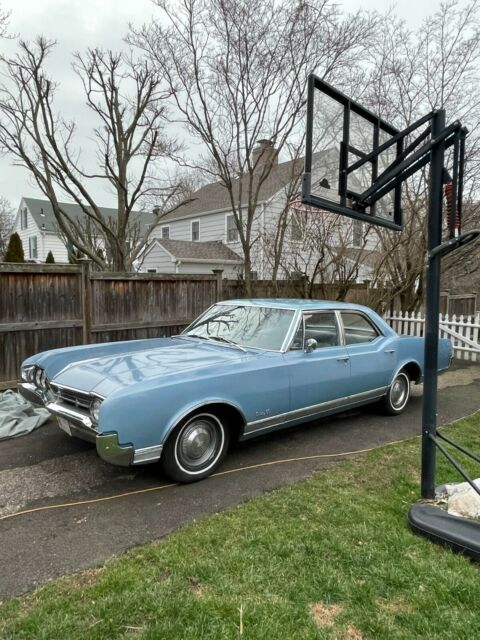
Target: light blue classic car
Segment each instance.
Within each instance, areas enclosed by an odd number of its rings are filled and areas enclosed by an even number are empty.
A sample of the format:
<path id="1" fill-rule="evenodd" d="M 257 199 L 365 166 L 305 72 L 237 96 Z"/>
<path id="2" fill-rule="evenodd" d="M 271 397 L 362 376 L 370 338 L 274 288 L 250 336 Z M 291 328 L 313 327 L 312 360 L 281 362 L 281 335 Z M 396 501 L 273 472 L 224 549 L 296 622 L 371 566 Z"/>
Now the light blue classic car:
<path id="1" fill-rule="evenodd" d="M 70 435 L 94 441 L 100 457 L 115 464 L 127 466 L 159 461 L 165 473 L 174 480 L 184 482 L 199 480 L 211 474 L 222 462 L 231 438 L 246 439 L 266 432 L 379 400 L 389 414 L 400 414 L 408 402 L 411 383 L 419 383 L 423 374 L 423 338 L 398 336 L 381 317 L 366 307 L 339 302 L 281 299 L 253 299 L 221 302 L 212 306 L 179 335 L 167 338 L 100 344 L 58 349 L 37 354 L 22 363 L 20 393 L 31 401 L 42 404 L 57 417 L 59 426 Z M 439 343 L 438 369 L 448 369 L 453 352 L 450 341 L 441 339 Z"/>

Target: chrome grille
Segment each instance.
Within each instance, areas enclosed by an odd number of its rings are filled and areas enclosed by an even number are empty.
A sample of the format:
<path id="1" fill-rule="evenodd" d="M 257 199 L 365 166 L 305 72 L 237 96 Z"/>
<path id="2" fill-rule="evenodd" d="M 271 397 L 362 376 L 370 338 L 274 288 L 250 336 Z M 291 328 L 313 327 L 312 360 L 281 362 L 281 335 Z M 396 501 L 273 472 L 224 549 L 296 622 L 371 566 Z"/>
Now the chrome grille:
<path id="1" fill-rule="evenodd" d="M 74 390 L 64 388 L 57 385 L 51 385 L 54 392 L 57 398 L 57 400 L 71 406 L 81 409 L 89 410 L 92 398 L 89 394 Z"/>

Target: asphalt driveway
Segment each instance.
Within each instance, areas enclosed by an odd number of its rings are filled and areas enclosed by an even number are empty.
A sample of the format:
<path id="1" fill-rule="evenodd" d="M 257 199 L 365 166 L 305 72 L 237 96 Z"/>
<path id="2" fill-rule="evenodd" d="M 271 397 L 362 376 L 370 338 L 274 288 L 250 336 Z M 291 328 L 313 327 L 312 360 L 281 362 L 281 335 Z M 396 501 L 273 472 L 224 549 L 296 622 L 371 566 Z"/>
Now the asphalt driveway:
<path id="1" fill-rule="evenodd" d="M 0 600 L 23 593 L 55 577 L 93 566 L 124 550 L 162 537 L 186 523 L 226 508 L 280 486 L 296 482 L 343 459 L 336 454 L 369 448 L 418 435 L 421 422 L 421 388 L 416 387 L 405 414 L 391 418 L 383 415 L 372 406 L 302 425 L 235 446 L 217 475 L 199 483 L 181 486 L 171 485 L 159 475 L 156 465 L 127 469 L 110 466 L 98 458 L 93 445 L 69 438 L 52 422 L 28 436 L 0 443 L 0 517 L 36 508 L 42 509 L 0 520 Z M 440 378 L 439 405 L 439 425 L 471 414 L 480 409 L 480 365 L 458 365 Z"/>

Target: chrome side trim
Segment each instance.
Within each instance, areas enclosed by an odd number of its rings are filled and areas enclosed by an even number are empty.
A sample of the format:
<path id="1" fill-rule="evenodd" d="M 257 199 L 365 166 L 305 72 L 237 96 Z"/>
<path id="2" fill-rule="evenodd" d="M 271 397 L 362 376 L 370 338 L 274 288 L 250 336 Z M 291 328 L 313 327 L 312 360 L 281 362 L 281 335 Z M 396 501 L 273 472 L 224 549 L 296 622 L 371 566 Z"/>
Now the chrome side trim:
<path id="1" fill-rule="evenodd" d="M 386 386 L 364 392 L 313 405 L 267 418 L 247 423 L 244 434 L 249 434 L 271 428 L 275 426 L 284 425 L 292 421 L 313 416 L 337 408 L 345 408 L 358 402 L 362 402 L 376 399 L 382 397 L 388 388 Z"/>
<path id="2" fill-rule="evenodd" d="M 120 445 L 118 439 L 118 434 L 115 432 L 111 433 L 103 434 L 98 434 L 96 438 L 96 446 L 98 455 L 107 462 L 120 466 L 129 466 L 132 464 L 134 457 L 134 450 L 133 445 Z"/>
<path id="3" fill-rule="evenodd" d="M 163 445 L 157 445 L 149 447 L 134 450 L 133 464 L 136 465 L 144 464 L 154 462 L 159 460 L 163 449 Z"/>

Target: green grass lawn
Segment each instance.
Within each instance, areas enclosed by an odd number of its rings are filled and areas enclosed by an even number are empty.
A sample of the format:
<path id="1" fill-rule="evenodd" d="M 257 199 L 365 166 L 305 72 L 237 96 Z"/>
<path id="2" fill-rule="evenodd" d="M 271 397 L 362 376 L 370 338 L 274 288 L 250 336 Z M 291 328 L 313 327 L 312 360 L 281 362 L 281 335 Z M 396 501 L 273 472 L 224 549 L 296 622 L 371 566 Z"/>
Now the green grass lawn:
<path id="1" fill-rule="evenodd" d="M 0 638 L 22 639 L 136 638 L 161 640 L 242 638 L 255 640 L 334 638 L 343 640 L 414 638 L 472 640 L 480 637 L 480 566 L 412 534 L 407 526 L 407 510 L 419 496 L 419 439 L 397 445 L 386 447 L 316 474 L 307 481 L 282 489 L 186 527 L 165 540 L 132 551 L 96 569 L 56 581 L 27 596 L 7 602 L 0 607 Z M 444 429 L 461 443 L 480 450 L 480 414 Z M 438 481 L 457 480 L 454 469 L 439 459 Z"/>

